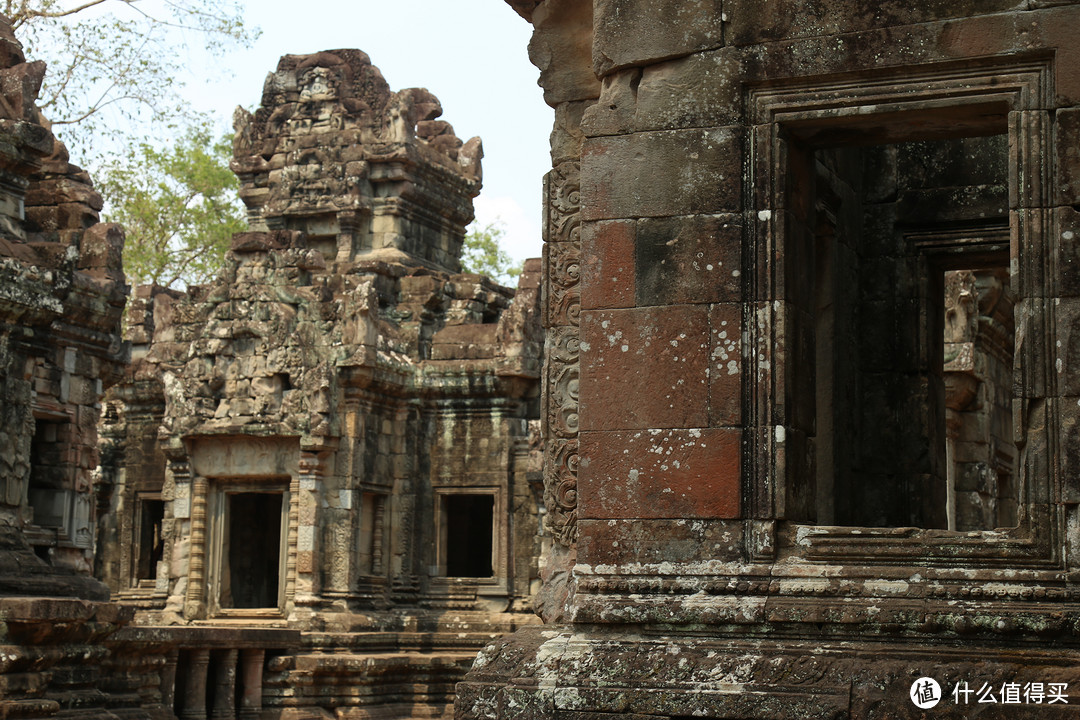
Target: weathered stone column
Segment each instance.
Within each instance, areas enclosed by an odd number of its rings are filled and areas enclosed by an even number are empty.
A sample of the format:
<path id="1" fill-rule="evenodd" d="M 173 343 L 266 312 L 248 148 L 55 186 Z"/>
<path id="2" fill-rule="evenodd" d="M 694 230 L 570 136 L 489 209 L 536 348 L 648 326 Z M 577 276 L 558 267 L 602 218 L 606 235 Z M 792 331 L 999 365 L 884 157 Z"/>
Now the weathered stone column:
<path id="1" fill-rule="evenodd" d="M 181 720 L 207 720 L 206 706 L 208 673 L 210 653 L 209 649 L 195 649 L 190 652 L 189 662 L 186 670 L 184 702 L 180 716 Z"/>
<path id="2" fill-rule="evenodd" d="M 214 700 L 211 718 L 215 720 L 233 720 L 236 716 L 235 699 L 238 649 L 230 649 L 219 652 L 215 675 L 215 687 Z"/>
<path id="3" fill-rule="evenodd" d="M 320 455 L 317 451 L 302 450 L 300 454 L 299 475 L 295 483 L 297 490 L 291 499 L 291 504 L 295 511 L 295 520 L 297 528 L 295 551 L 291 545 L 292 537 L 290 537 L 290 557 L 295 552 L 295 583 L 296 599 L 303 601 L 312 597 L 317 591 L 315 565 L 319 494 L 322 466 Z"/>
<path id="4" fill-rule="evenodd" d="M 240 656 L 241 668 L 241 693 L 239 715 L 240 720 L 257 720 L 262 710 L 262 680 L 265 657 L 265 650 L 258 648 L 249 648 L 242 651 Z"/>
<path id="5" fill-rule="evenodd" d="M 161 677 L 160 688 L 162 700 L 162 705 L 171 712 L 175 706 L 175 701 L 177 666 L 179 654 L 179 649 L 172 649 L 167 653 L 165 663 L 161 671 Z"/>

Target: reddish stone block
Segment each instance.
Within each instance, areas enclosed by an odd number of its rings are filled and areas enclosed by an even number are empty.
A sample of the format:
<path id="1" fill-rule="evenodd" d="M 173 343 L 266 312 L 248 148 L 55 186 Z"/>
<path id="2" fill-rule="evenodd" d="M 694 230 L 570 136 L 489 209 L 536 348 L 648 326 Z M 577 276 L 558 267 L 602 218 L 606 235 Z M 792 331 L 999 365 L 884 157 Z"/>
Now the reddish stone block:
<path id="1" fill-rule="evenodd" d="M 581 466 L 579 476 L 579 516 L 583 519 L 650 518 L 737 518 L 740 513 L 741 483 L 741 429 L 698 429 L 625 431 L 619 432 L 582 432 L 581 437 Z"/>
<path id="2" fill-rule="evenodd" d="M 671 218 L 644 219 L 639 221 L 636 236 L 636 305 L 641 306 L 664 305 L 734 301 L 741 299 L 743 280 L 741 274 L 742 224 L 739 216 L 725 214 Z"/>
<path id="3" fill-rule="evenodd" d="M 742 131 L 737 128 L 718 127 L 703 129 L 638 133 L 631 135 L 587 139 L 584 143 L 581 172 L 582 219 L 591 220 L 739 212 L 741 205 Z"/>
<path id="4" fill-rule="evenodd" d="M 582 256 L 581 304 L 583 309 L 625 308 L 635 306 L 635 251 L 636 225 L 635 221 L 605 221 L 583 224 L 581 232 Z"/>
<path id="5" fill-rule="evenodd" d="M 711 341 L 709 376 L 709 423 L 712 427 L 740 425 L 742 418 L 742 380 L 745 362 L 742 344 L 742 306 L 738 304 L 719 304 L 710 307 L 709 318 Z"/>
<path id="6" fill-rule="evenodd" d="M 582 430 L 604 430 L 667 427 L 703 427 L 708 425 L 709 367 L 710 340 L 708 307 L 683 306 L 583 312 L 581 322 L 581 349 L 580 416 Z"/>

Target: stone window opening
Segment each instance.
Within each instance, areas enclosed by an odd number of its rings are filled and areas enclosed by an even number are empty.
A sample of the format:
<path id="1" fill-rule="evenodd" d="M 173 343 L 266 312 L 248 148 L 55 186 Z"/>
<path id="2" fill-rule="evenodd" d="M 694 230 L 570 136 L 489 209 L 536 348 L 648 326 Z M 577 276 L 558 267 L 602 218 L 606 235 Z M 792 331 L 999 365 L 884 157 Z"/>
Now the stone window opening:
<path id="1" fill-rule="evenodd" d="M 31 439 L 31 471 L 25 487 L 25 497 L 28 508 L 27 525 L 23 528 L 24 535 L 39 557 L 47 562 L 52 562 L 51 548 L 75 548 L 86 550 L 92 546 L 92 513 L 89 492 L 77 492 L 80 476 L 85 470 L 80 468 L 81 453 L 73 434 L 77 431 L 70 418 L 63 412 L 35 411 L 34 433 Z"/>
<path id="2" fill-rule="evenodd" d="M 836 562 L 843 557 L 869 564 L 915 561 L 954 565 L 960 558 L 976 566 L 1059 567 L 1064 546 L 1065 509 L 1050 500 L 1066 492 L 1050 458 L 1063 431 L 1055 407 L 1054 346 L 1056 276 L 1048 270 L 1057 258 L 1049 206 L 1058 188 L 1051 166 L 1056 153 L 1053 114 L 1044 109 L 1053 97 L 1052 61 L 1044 57 L 1014 57 L 929 65 L 838 83 L 800 78 L 748 88 L 751 204 L 747 219 L 746 293 L 754 299 L 744 337 L 754 372 L 745 375 L 746 411 L 754 430 L 744 444 L 744 504 L 765 519 L 750 536 L 749 556 L 766 561 L 782 553 L 795 561 Z M 973 477 L 960 477 L 961 449 L 945 442 L 958 428 L 946 391 L 953 368 L 945 369 L 945 340 L 927 328 L 937 322 L 944 328 L 946 271 L 990 271 L 989 284 L 1008 278 L 1005 306 L 1015 306 L 1010 392 L 1013 442 L 987 448 Z M 904 357 L 913 372 L 896 374 L 894 383 L 860 384 L 846 368 L 854 363 L 852 309 L 883 301 L 867 289 L 900 287 L 910 288 L 903 311 L 881 315 L 891 332 L 868 344 L 879 363 Z M 865 411 L 855 426 L 834 412 L 831 439 L 834 472 L 819 486 L 820 452 L 830 453 L 828 437 L 817 437 L 818 391 L 815 338 L 819 307 L 833 307 L 835 362 L 830 398 L 846 412 Z M 858 455 L 852 428 L 879 434 L 881 477 L 836 463 Z M 833 285 L 841 290 L 830 304 L 816 292 L 817 246 L 833 235 Z M 908 196 L 880 181 L 897 175 L 889 163 L 914 150 L 928 161 L 909 165 L 919 177 Z M 880 246 L 884 239 L 903 254 L 847 266 L 852 247 Z M 945 262 L 938 250 L 956 242 L 956 255 L 980 257 L 979 243 L 999 246 L 998 260 Z M 968 180 L 958 183 L 922 182 L 967 166 Z M 876 152 L 877 172 L 865 172 L 867 158 Z M 880 417 L 881 408 L 897 408 L 896 417 Z M 993 344 L 1003 351 L 1009 344 L 1006 334 Z M 908 349 L 898 348 L 892 339 L 914 344 Z M 933 413 L 921 411 L 932 398 Z M 1008 271 L 1001 260 L 1008 246 Z"/>
<path id="3" fill-rule="evenodd" d="M 810 371 L 793 373 L 790 402 L 796 458 L 792 516 L 820 525 L 987 530 L 1016 524 L 1015 450 L 1011 428 L 1011 389 L 1013 325 L 1008 262 L 1008 162 L 1006 137 L 998 136 L 901 142 L 872 146 L 809 148 L 791 139 L 786 218 L 793 269 L 804 263 L 814 271 L 787 280 L 793 311 L 795 367 Z M 977 276 L 985 287 L 985 302 L 956 306 L 960 277 L 975 291 Z M 960 407 L 961 385 L 981 395 Z M 972 337 L 958 337 L 960 312 Z M 962 350 L 966 355 L 946 361 L 946 354 Z M 937 167 L 948 158 L 952 167 Z"/>
<path id="4" fill-rule="evenodd" d="M 381 576 L 385 574 L 386 528 L 386 520 L 387 494 L 362 491 L 360 510 L 360 534 L 358 552 L 359 573 L 364 576 Z"/>
<path id="5" fill-rule="evenodd" d="M 135 568 L 134 567 L 136 585 L 153 587 L 156 579 L 158 563 L 163 559 L 164 544 L 163 529 L 165 504 L 160 493 L 147 493 L 139 495 L 136 501 L 136 512 L 137 542 Z"/>
<path id="6" fill-rule="evenodd" d="M 216 495 L 211 553 L 213 572 L 210 588 L 213 612 L 220 615 L 243 615 L 255 611 L 271 611 L 276 616 L 284 606 L 284 591 L 287 527 L 288 493 L 284 487 L 273 484 L 269 487 L 251 484 L 223 486 Z"/>
<path id="7" fill-rule="evenodd" d="M 64 473 L 65 460 L 64 449 L 69 443 L 67 436 L 69 423 L 47 419 L 35 418 L 35 427 L 31 442 L 31 470 L 27 491 L 27 499 L 32 508 L 32 522 L 40 528 L 60 528 L 64 526 L 65 510 L 63 506 L 65 478 Z"/>
<path id="8" fill-rule="evenodd" d="M 447 493 L 438 494 L 437 536 L 438 540 L 438 576 L 460 578 L 488 579 L 496 577 L 497 550 L 495 518 L 496 496 L 491 493 Z"/>

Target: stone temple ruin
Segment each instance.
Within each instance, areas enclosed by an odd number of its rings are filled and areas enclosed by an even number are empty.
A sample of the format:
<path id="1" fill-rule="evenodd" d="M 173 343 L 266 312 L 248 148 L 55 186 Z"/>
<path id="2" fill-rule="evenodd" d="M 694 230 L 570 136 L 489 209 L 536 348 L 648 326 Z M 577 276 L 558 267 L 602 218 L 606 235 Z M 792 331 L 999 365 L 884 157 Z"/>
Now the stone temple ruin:
<path id="1" fill-rule="evenodd" d="M 545 192 L 544 264 L 528 263 L 516 292 L 459 269 L 460 244 L 480 182 L 480 143 L 459 141 L 427 90 L 391 91 L 364 54 L 352 49 L 281 58 L 254 116 L 238 110 L 233 155 L 252 229 L 235 237 L 223 278 L 185 293 L 137 287 L 127 309 L 130 365 L 120 340 L 122 230 L 96 222 L 100 201 L 32 106 L 41 75 L 2 23 L 0 237 L 1 561 L 0 717 L 197 718 L 725 719 L 914 717 L 931 700 L 928 717 L 1072 717 L 1080 700 L 1078 552 L 1080 253 L 1080 4 L 1072 0 L 900 3 L 859 0 L 507 0 L 535 29 L 529 49 L 556 119 Z"/>
<path id="2" fill-rule="evenodd" d="M 267 80 L 255 115 L 236 110 L 233 169 L 240 175 L 251 231 L 234 237 L 227 271 L 215 282 L 180 294 L 152 287 L 137 288 L 129 313 L 133 361 L 128 375 L 105 398 L 101 497 L 108 507 L 98 543 L 99 573 L 120 602 L 138 607 L 137 623 L 172 627 L 156 632 L 176 643 L 174 706 L 182 717 L 232 716 L 235 695 L 245 701 L 240 710 L 344 708 L 363 718 L 373 705 L 388 718 L 448 710 L 454 685 L 484 641 L 534 619 L 529 610 L 540 540 L 539 374 L 543 337 L 539 322 L 539 261 L 527 265 L 517 292 L 460 270 L 461 245 L 481 179 L 479 138 L 463 143 L 443 120 L 438 100 L 424 89 L 393 92 L 362 51 L 338 50 L 305 56 L 285 56 Z"/>
<path id="3" fill-rule="evenodd" d="M 7 22 L 0 23 L 0 331 L 0 685 L 0 718 L 51 717 L 61 708 L 87 708 L 103 702 L 107 684 L 99 663 L 110 654 L 102 639 L 131 620 L 132 611 L 110 602 L 108 589 L 92 577 L 96 491 L 98 400 L 104 387 L 120 379 L 127 358 L 118 333 L 127 291 L 120 260 L 124 237 L 121 227 L 97 222 L 103 200 L 93 191 L 88 175 L 70 162 L 65 147 L 55 139 L 34 103 L 46 68 L 42 62 L 27 62 Z"/>
<path id="4" fill-rule="evenodd" d="M 919 716 L 929 677 L 939 685 L 930 717 L 1072 717 L 1080 688 L 1077 481 L 1080 472 L 1077 235 L 1080 230 L 1080 4 L 1056 0 L 922 3 L 707 0 L 509 0 L 535 27 L 530 51 L 556 118 L 547 184 L 544 281 L 549 352 L 545 372 L 545 482 L 571 500 L 547 511 L 555 539 L 537 606 L 549 626 L 521 630 L 484 650 L 457 696 L 458 718 L 891 718 Z"/>
<path id="5" fill-rule="evenodd" d="M 516 291 L 460 269 L 461 244 L 481 182 L 480 140 L 460 141 L 427 90 L 392 91 L 364 52 L 341 50 L 284 58 L 267 80 L 259 110 L 236 113 L 233 168 L 241 179 L 251 230 L 234 237 L 226 270 L 217 281 L 182 293 L 157 287 L 137 287 L 126 312 L 130 365 L 118 332 L 126 291 L 120 266 L 121 230 L 94 222 L 101 203 L 38 120 L 32 101 L 44 67 L 19 63 L 6 72 L 20 84 L 27 148 L 10 160 L 5 283 L 5 421 L 23 433 L 5 433 L 10 518 L 6 522 L 4 594 L 76 596 L 93 601 L 0 601 L 16 652 L 2 661 L 0 716 L 241 718 L 436 717 L 452 715 L 453 690 L 484 643 L 536 619 L 529 601 L 538 584 L 542 495 L 539 380 L 542 349 L 538 261 L 527 262 Z M 76 670 L 42 657 L 48 641 L 90 661 Z M 50 621 L 62 610 L 70 629 Z M 21 60 L 9 34 L 9 57 Z"/>

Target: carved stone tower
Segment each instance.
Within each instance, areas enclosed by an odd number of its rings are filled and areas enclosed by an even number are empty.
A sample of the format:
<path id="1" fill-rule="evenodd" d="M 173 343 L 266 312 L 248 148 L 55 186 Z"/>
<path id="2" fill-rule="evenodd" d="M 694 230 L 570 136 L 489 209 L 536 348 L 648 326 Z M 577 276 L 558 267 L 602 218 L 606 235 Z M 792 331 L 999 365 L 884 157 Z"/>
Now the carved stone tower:
<path id="1" fill-rule="evenodd" d="M 335 50 L 304 56 L 285 55 L 265 82 L 261 106 L 253 117 L 240 107 L 236 109 L 233 168 L 241 180 L 241 196 L 248 208 L 251 230 L 298 230 L 306 233 L 312 246 L 318 246 L 331 261 L 348 262 L 360 255 L 382 250 L 382 257 L 394 257 L 394 251 L 450 272 L 458 272 L 463 229 L 472 219 L 471 199 L 480 191 L 482 149 L 479 137 L 462 144 L 448 122 L 435 119 L 443 113 L 438 99 L 425 89 L 414 88 L 393 92 L 366 54 L 358 50 Z"/>

